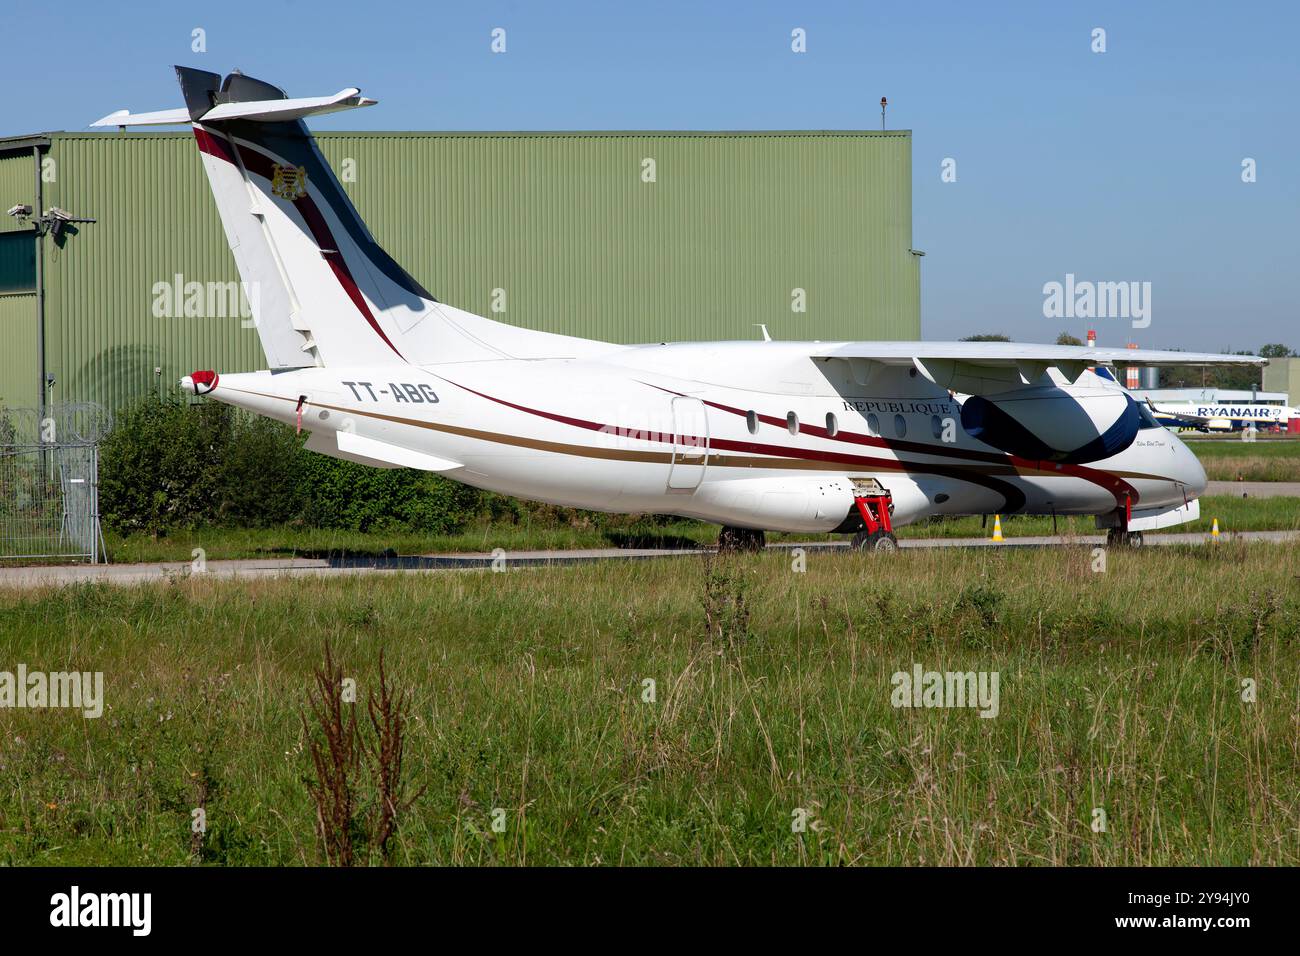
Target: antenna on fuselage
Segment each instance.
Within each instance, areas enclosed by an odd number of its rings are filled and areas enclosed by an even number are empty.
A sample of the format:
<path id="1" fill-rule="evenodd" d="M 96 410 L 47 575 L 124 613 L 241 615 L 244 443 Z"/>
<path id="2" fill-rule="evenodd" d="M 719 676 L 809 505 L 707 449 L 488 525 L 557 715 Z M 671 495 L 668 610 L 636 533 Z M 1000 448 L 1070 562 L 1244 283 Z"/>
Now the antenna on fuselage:
<path id="1" fill-rule="evenodd" d="M 765 324 L 756 324 L 754 325 L 762 331 L 763 341 L 772 341 L 772 339 Z"/>

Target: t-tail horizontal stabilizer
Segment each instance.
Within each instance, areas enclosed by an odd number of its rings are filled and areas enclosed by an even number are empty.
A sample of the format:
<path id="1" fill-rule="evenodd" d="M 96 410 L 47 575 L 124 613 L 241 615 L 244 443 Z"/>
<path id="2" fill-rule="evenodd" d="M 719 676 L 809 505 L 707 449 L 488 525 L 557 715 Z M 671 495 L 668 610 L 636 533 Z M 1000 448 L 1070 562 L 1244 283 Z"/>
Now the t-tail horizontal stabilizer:
<path id="1" fill-rule="evenodd" d="M 192 110 L 184 108 L 132 114 L 129 110 L 119 110 L 92 123 L 91 127 L 113 127 L 187 124 L 201 120 L 207 122 L 238 120 L 258 122 L 286 122 L 350 109 L 376 105 L 377 100 L 361 96 L 358 88 L 347 88 L 331 96 L 266 100 L 215 105 L 194 116 Z"/>

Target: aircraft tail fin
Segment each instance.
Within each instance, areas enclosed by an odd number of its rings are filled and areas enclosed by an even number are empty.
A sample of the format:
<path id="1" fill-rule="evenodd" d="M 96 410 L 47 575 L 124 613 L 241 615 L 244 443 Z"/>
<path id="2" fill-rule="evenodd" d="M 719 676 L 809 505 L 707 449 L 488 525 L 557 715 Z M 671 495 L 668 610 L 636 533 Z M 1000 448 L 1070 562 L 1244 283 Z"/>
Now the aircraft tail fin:
<path id="1" fill-rule="evenodd" d="M 353 88 L 333 96 L 294 100 L 272 85 L 234 72 L 222 81 L 216 74 L 178 67 L 177 71 L 194 133 L 228 240 L 243 279 L 268 361 L 273 368 L 336 364 L 385 364 L 409 359 L 399 339 L 434 308 L 436 301 L 375 242 L 304 124 L 303 116 L 371 104 Z"/>
<path id="2" fill-rule="evenodd" d="M 438 302 L 375 241 L 303 122 L 305 117 L 374 105 L 355 88 L 346 88 L 331 96 L 291 98 L 280 88 L 237 72 L 227 76 L 176 66 L 185 108 L 142 114 L 122 110 L 98 120 L 97 126 L 185 124 L 191 124 L 230 247 L 271 369 L 332 365 L 427 364 L 481 359 L 571 357 L 609 351 L 611 345 L 502 324 Z"/>

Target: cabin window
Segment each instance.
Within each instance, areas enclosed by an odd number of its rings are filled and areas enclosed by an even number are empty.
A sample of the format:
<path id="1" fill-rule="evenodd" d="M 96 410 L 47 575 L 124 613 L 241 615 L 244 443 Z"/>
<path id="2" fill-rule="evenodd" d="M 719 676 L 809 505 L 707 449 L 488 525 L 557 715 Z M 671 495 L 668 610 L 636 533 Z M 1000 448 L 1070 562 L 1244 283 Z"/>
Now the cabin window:
<path id="1" fill-rule="evenodd" d="M 836 417 L 833 413 L 827 413 L 826 418 L 826 428 L 827 436 L 833 438 L 838 434 L 838 423 Z"/>
<path id="2" fill-rule="evenodd" d="M 897 437 L 902 438 L 906 436 L 907 432 L 907 426 L 904 417 L 900 414 L 896 414 L 894 417 L 894 429 Z"/>
<path id="3" fill-rule="evenodd" d="M 944 425 L 943 419 L 939 415 L 934 415 L 931 420 L 933 437 L 938 440 L 942 440 Z"/>
<path id="4" fill-rule="evenodd" d="M 797 414 L 792 411 L 787 414 L 787 426 L 788 430 L 792 436 L 797 436 L 799 432 L 799 422 Z"/>
<path id="5" fill-rule="evenodd" d="M 867 420 L 868 433 L 873 437 L 879 437 L 881 433 L 880 429 L 880 425 L 878 417 L 875 413 L 868 413 Z"/>
<path id="6" fill-rule="evenodd" d="M 750 434 L 757 434 L 759 423 L 757 413 L 753 410 L 749 410 L 746 414 L 747 427 Z"/>

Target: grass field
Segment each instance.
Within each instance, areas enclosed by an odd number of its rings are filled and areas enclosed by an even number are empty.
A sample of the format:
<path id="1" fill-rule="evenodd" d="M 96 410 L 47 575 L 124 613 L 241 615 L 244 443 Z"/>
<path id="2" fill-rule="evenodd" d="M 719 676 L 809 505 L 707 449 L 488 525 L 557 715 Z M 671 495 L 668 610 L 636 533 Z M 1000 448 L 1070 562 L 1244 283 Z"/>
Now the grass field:
<path id="1" fill-rule="evenodd" d="M 0 710 L 0 864 L 311 864 L 320 861 L 306 781 L 314 777 L 301 713 L 327 640 L 363 699 L 375 686 L 377 657 L 384 650 L 390 677 L 412 693 L 405 748 L 409 792 L 423 789 L 389 843 L 395 864 L 1300 864 L 1299 545 L 1226 543 L 1110 554 L 1100 574 L 1090 549 L 906 552 L 887 561 L 851 554 L 809 554 L 805 573 L 794 572 L 789 554 L 602 564 L 543 570 L 245 582 L 178 577 L 163 585 L 0 593 L 0 669 L 103 671 L 105 715 L 93 720 L 65 710 Z M 893 674 L 923 669 L 998 673 L 998 715 L 982 719 L 974 709 L 892 707 Z M 191 833 L 192 810 L 206 808 L 206 834 Z M 357 787 L 358 814 L 372 806 L 373 791 Z M 1257 699 L 1243 700 L 1244 679 L 1255 681 Z"/>
<path id="2" fill-rule="evenodd" d="M 1193 439 L 1187 443 L 1201 461 L 1210 480 L 1281 481 L 1300 481 L 1300 440 L 1279 439 L 1249 443 L 1231 439 Z"/>
<path id="3" fill-rule="evenodd" d="M 1216 517 L 1222 531 L 1300 530 L 1300 498 L 1243 498 L 1232 496 L 1208 496 L 1201 499 L 1201 519 L 1162 530 L 1166 532 L 1209 532 Z M 991 533 L 992 521 L 985 527 L 978 517 L 962 518 L 913 524 L 899 530 L 898 537 L 988 537 Z M 1029 516 L 1004 516 L 1001 521 L 1005 537 L 1044 535 L 1054 533 L 1051 517 Z M 1064 535 L 1100 535 L 1091 516 L 1061 517 L 1056 523 L 1057 533 Z"/>
<path id="4" fill-rule="evenodd" d="M 712 545 L 717 541 L 718 525 L 679 519 L 661 525 L 648 521 L 612 529 L 593 521 L 575 526 L 551 524 L 502 524 L 475 526 L 457 535 L 432 536 L 395 532 L 351 532 L 290 528 L 250 529 L 209 529 L 174 533 L 157 539 L 142 535 L 106 537 L 111 562 L 190 561 L 194 548 L 203 548 L 207 559 L 266 558 L 301 556 L 409 554 L 461 552 L 490 552 L 497 547 L 510 551 L 547 549 L 629 547 L 688 547 Z M 1300 530 L 1300 498 L 1241 498 L 1224 496 L 1202 498 L 1202 520 L 1168 530 L 1208 532 L 1216 516 L 1223 531 Z M 976 517 L 923 522 L 898 529 L 899 538 L 956 537 L 989 537 L 993 531 Z M 1051 534 L 1054 526 L 1051 517 L 1003 517 L 1003 532 L 1008 537 Z M 1098 534 L 1090 517 L 1062 517 L 1057 523 L 1059 534 Z M 768 541 L 821 540 L 843 536 L 797 534 L 771 534 Z"/>

